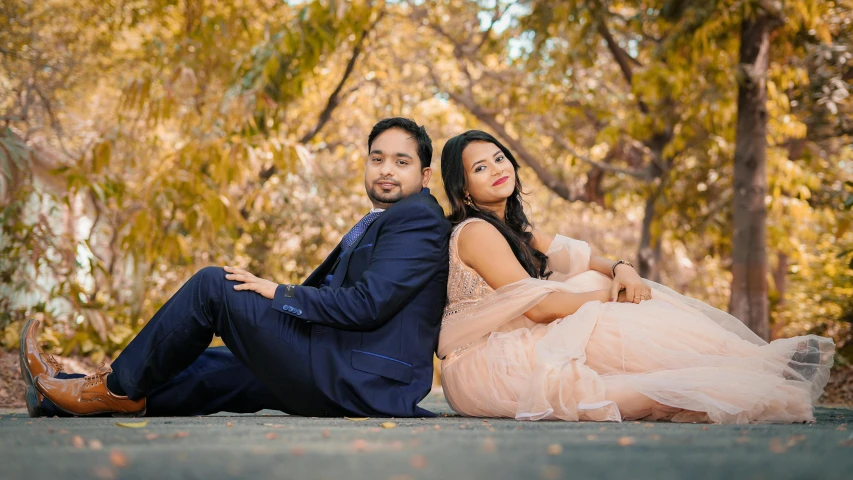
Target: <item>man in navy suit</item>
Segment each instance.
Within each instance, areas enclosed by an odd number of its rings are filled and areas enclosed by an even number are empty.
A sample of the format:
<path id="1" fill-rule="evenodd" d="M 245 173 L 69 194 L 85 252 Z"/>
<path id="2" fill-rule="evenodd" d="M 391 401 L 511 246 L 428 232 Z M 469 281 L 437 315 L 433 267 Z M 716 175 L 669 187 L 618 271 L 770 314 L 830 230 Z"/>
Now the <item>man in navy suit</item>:
<path id="1" fill-rule="evenodd" d="M 433 360 L 446 294 L 450 224 L 427 187 L 431 174 L 432 143 L 424 128 L 405 118 L 389 118 L 375 125 L 369 136 L 364 185 L 374 208 L 346 234 L 332 253 L 302 285 L 280 285 L 235 267 L 206 267 L 197 273 L 159 310 L 112 364 L 87 377 L 61 372 L 57 362 L 40 350 L 37 340 L 38 321 L 30 321 L 21 336 L 21 368 L 27 388 L 27 404 L 31 415 L 194 415 L 220 411 L 253 412 L 266 407 L 305 416 L 431 416 L 416 405 L 431 389 Z M 227 348 L 207 348 L 214 334 L 221 336 Z"/>

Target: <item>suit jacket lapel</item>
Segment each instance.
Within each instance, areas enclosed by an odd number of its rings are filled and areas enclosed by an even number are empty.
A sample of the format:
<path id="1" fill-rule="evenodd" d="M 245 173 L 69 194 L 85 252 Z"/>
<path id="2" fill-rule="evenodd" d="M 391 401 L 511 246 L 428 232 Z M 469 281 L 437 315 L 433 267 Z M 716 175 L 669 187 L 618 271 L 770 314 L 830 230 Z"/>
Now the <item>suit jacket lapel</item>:
<path id="1" fill-rule="evenodd" d="M 341 257 L 340 252 L 341 245 L 340 242 L 334 251 L 314 273 L 306 280 L 305 285 L 315 286 L 313 283 L 309 285 L 308 281 L 312 279 L 321 283 L 329 272 L 334 266 L 334 260 L 340 258 L 340 262 L 337 266 L 331 286 L 336 288 L 341 286 L 347 272 L 352 252 L 354 252 L 371 231 L 375 231 L 375 227 L 384 220 L 381 214 L 353 244 Z M 416 195 L 426 195 L 431 197 L 430 190 L 426 188 Z M 318 274 L 325 268 L 329 268 L 321 275 Z M 411 197 L 406 198 L 400 202 L 408 201 Z M 318 279 L 313 278 L 318 275 Z M 393 204 L 390 208 L 394 208 Z"/>
<path id="2" fill-rule="evenodd" d="M 339 259 L 341 251 L 341 245 L 339 243 L 332 252 L 317 269 L 315 269 L 303 283 L 303 285 L 317 287 L 321 285 L 334 266 L 336 261 Z"/>
<path id="3" fill-rule="evenodd" d="M 342 284 L 347 272 L 349 265 L 349 261 L 353 253 L 367 236 L 373 231 L 375 231 L 374 227 L 382 221 L 382 215 L 380 215 L 350 247 L 343 255 L 340 260 L 340 263 L 336 269 L 331 286 L 334 287 L 340 287 Z"/>

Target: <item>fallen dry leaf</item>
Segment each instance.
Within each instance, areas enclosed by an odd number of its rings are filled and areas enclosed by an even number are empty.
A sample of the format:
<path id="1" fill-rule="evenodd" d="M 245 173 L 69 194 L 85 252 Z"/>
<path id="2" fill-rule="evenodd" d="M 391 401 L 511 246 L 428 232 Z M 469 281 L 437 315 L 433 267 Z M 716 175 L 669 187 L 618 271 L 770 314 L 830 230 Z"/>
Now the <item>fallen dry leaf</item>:
<path id="1" fill-rule="evenodd" d="M 362 439 L 358 439 L 354 441 L 353 445 L 353 449 L 360 452 L 366 450 L 367 446 L 366 442 Z"/>
<path id="2" fill-rule="evenodd" d="M 120 427 L 129 428 L 143 428 L 147 426 L 148 422 L 146 419 L 145 421 L 139 422 L 116 422 L 115 425 Z"/>
<path id="3" fill-rule="evenodd" d="M 179 431 L 172 435 L 173 438 L 185 438 L 190 436 L 189 432 L 183 431 Z"/>
<path id="4" fill-rule="evenodd" d="M 643 428 L 653 428 L 654 426 L 655 425 L 651 423 L 647 423 L 643 425 Z"/>
<path id="5" fill-rule="evenodd" d="M 805 435 L 799 434 L 801 435 L 793 435 L 789 437 L 787 442 L 786 445 L 790 447 L 795 445 L 800 442 L 806 439 Z"/>
<path id="6" fill-rule="evenodd" d="M 557 480 L 561 478 L 565 478 L 562 471 L 561 467 L 554 465 L 547 465 L 542 468 L 542 478 L 545 480 Z"/>
<path id="7" fill-rule="evenodd" d="M 155 433 L 149 433 L 145 435 L 145 439 L 148 440 L 153 440 L 158 438 L 159 436 L 159 434 Z"/>
<path id="8" fill-rule="evenodd" d="M 496 447 L 494 440 L 490 437 L 486 437 L 483 441 L 481 449 L 483 453 L 492 453 L 495 451 Z"/>
<path id="9" fill-rule="evenodd" d="M 384 422 L 380 424 L 381 427 L 385 429 L 392 429 L 397 427 L 397 424 L 394 422 Z"/>
<path id="10" fill-rule="evenodd" d="M 656 441 L 657 441 L 661 439 L 661 436 L 658 434 L 652 434 L 647 437 L 651 440 Z"/>
<path id="11" fill-rule="evenodd" d="M 704 431 L 710 430 L 709 429 L 709 427 L 707 426 L 703 426 L 700 428 Z"/>
<path id="12" fill-rule="evenodd" d="M 373 433 L 380 432 L 381 430 L 381 428 L 377 427 L 370 427 L 368 430 L 368 431 Z"/>
<path id="13" fill-rule="evenodd" d="M 586 436 L 586 439 L 589 441 L 594 441 L 598 440 L 598 436 L 594 434 L 590 434 Z"/>
<path id="14" fill-rule="evenodd" d="M 788 450 L 788 446 L 784 444 L 779 438 L 774 438 L 770 440 L 769 449 L 771 452 L 779 454 L 784 453 Z"/>
<path id="15" fill-rule="evenodd" d="M 81 437 L 77 435 L 75 435 L 72 439 L 72 446 L 75 448 L 84 448 L 86 444 L 85 440 Z"/>
<path id="16" fill-rule="evenodd" d="M 265 423 L 262 425 L 267 427 L 274 428 L 285 428 L 286 426 L 285 424 L 275 423 Z"/>
<path id="17" fill-rule="evenodd" d="M 563 448 L 562 445 L 558 444 L 550 444 L 547 449 L 548 455 L 559 455 L 563 452 Z"/>
<path id="18" fill-rule="evenodd" d="M 110 460 L 113 465 L 120 468 L 125 468 L 128 464 L 128 460 L 126 456 L 122 451 L 117 449 L 113 449 L 110 453 Z"/>
<path id="19" fill-rule="evenodd" d="M 296 456 L 300 456 L 304 455 L 304 449 L 301 447 L 294 447 L 291 451 L 292 455 Z"/>
<path id="20" fill-rule="evenodd" d="M 461 429 L 465 429 L 468 427 L 465 425 L 460 425 L 459 428 Z"/>
<path id="21" fill-rule="evenodd" d="M 413 456 L 410 461 L 410 465 L 414 468 L 417 469 L 421 469 L 425 467 L 427 462 L 426 463 L 426 458 L 422 455 L 417 454 Z"/>
<path id="22" fill-rule="evenodd" d="M 366 417 L 360 418 L 362 417 L 343 417 L 347 420 L 354 421 L 364 421 L 369 419 Z"/>
<path id="23" fill-rule="evenodd" d="M 322 433 L 322 437 L 325 438 L 330 438 L 331 436 L 331 434 L 329 430 L 323 430 Z"/>
<path id="24" fill-rule="evenodd" d="M 233 427 L 233 423 L 231 422 L 227 422 L 226 425 L 226 427 Z"/>
<path id="25" fill-rule="evenodd" d="M 272 432 L 268 432 L 265 436 L 266 439 L 271 440 L 278 438 L 278 436 L 276 433 Z"/>
<path id="26" fill-rule="evenodd" d="M 635 439 L 633 437 L 627 436 L 623 436 L 625 437 L 620 437 L 618 440 L 618 445 L 623 446 L 627 446 L 631 445 L 635 443 Z"/>
<path id="27" fill-rule="evenodd" d="M 94 477 L 103 480 L 112 480 L 118 477 L 117 471 L 113 468 L 105 466 L 94 466 L 92 472 Z"/>
<path id="28" fill-rule="evenodd" d="M 99 450 L 103 448 L 103 443 L 98 440 L 94 439 L 89 441 L 89 448 L 93 450 Z"/>
<path id="29" fill-rule="evenodd" d="M 434 430 L 440 430 L 441 428 L 441 426 L 439 425 L 434 425 Z"/>

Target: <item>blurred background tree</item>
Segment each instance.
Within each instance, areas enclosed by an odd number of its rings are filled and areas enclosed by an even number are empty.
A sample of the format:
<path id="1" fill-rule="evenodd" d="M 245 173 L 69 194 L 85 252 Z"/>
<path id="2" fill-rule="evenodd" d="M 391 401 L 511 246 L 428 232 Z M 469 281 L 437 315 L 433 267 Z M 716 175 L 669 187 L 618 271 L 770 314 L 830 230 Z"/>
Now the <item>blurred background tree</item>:
<path id="1" fill-rule="evenodd" d="M 361 178 L 368 131 L 379 118 L 395 115 L 409 116 L 428 127 L 438 154 L 446 138 L 471 128 L 487 129 L 506 143 L 522 161 L 531 217 L 540 227 L 590 241 L 597 253 L 634 260 L 643 275 L 737 314 L 761 334 L 771 338 L 813 332 L 834 337 L 841 347 L 840 363 L 852 357 L 853 285 L 853 99 L 853 1 L 801 0 L 521 1 L 283 1 L 266 0 L 42 1 L 0 0 L 0 327 L 6 347 L 13 347 L 26 317 L 41 315 L 49 325 L 45 336 L 56 352 L 100 358 L 116 353 L 192 272 L 205 265 L 235 264 L 280 282 L 299 282 L 368 208 Z M 752 211 L 734 207 L 742 181 L 737 160 L 746 167 Z M 763 96 L 745 106 L 737 92 L 756 84 Z M 434 175 L 432 191 L 442 198 L 440 180 Z M 740 127 L 739 118 L 764 121 Z"/>

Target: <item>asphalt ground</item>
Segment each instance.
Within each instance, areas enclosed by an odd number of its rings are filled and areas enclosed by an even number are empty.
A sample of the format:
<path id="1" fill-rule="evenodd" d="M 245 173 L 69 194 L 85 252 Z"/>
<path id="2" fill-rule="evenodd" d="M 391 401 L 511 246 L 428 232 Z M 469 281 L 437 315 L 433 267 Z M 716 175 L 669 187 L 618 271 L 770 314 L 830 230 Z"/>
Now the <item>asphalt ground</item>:
<path id="1" fill-rule="evenodd" d="M 853 409 L 838 407 L 817 407 L 817 423 L 788 425 L 716 425 L 633 422 L 614 423 L 522 422 L 506 419 L 478 419 L 455 416 L 438 392 L 432 393 L 421 405 L 440 414 L 437 418 L 397 419 L 360 419 L 291 417 L 271 410 L 252 415 L 221 414 L 203 417 L 129 419 L 103 418 L 29 418 L 24 410 L 0 410 L 0 479 L 201 479 L 238 478 L 351 479 L 548 479 L 571 478 L 621 479 L 853 479 L 853 424 Z"/>

